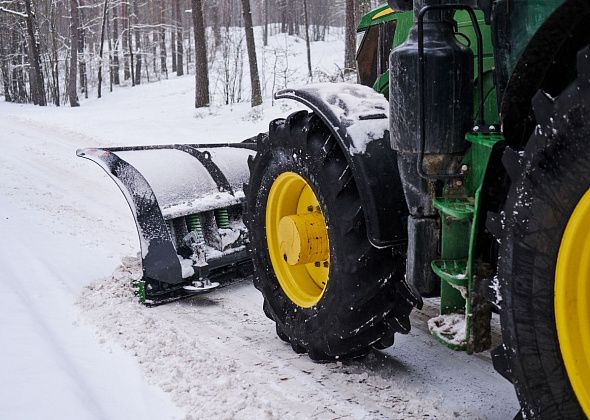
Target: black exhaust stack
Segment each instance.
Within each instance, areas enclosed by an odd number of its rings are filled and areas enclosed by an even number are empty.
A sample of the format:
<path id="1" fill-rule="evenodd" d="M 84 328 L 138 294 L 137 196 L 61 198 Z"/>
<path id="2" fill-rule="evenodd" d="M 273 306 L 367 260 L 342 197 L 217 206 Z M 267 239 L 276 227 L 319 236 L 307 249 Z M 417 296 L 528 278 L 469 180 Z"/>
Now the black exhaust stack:
<path id="1" fill-rule="evenodd" d="M 397 151 L 399 168 L 410 216 L 408 220 L 408 233 L 409 237 L 406 278 L 425 296 L 437 295 L 440 289 L 440 282 L 431 269 L 431 261 L 438 258 L 439 251 L 439 218 L 432 201 L 442 187 L 441 180 L 452 180 L 466 149 L 465 133 L 472 129 L 473 83 L 473 53 L 454 38 L 453 10 L 430 10 L 420 13 L 426 7 L 439 6 L 446 3 L 440 0 L 415 0 L 413 4 L 414 10 L 414 24 L 406 42 L 391 52 L 390 59 L 390 128 L 392 148 Z M 407 10 L 412 2 L 398 0 L 389 2 L 397 10 Z"/>

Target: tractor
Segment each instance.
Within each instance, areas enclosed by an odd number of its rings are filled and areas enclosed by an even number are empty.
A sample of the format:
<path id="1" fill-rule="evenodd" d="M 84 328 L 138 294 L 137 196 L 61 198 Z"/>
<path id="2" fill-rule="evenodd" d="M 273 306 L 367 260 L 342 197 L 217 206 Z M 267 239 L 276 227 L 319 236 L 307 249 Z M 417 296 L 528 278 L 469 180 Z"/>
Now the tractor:
<path id="1" fill-rule="evenodd" d="M 521 418 L 586 418 L 590 414 L 590 3 L 584 0 L 391 0 L 363 17 L 359 25 L 358 84 L 317 84 L 277 92 L 276 99 L 294 99 L 310 108 L 271 122 L 268 132 L 242 143 L 221 145 L 184 145 L 82 150 L 77 153 L 100 164 L 121 187 L 134 213 L 142 245 L 144 276 L 137 286 L 141 301 L 154 304 L 212 289 L 229 272 L 253 273 L 254 285 L 264 296 L 263 312 L 275 323 L 277 335 L 299 353 L 306 353 L 315 361 L 357 358 L 394 344 L 395 333 L 408 334 L 411 313 L 427 297 L 440 297 L 440 315 L 427 323 L 434 337 L 449 348 L 470 353 L 491 350 L 494 368 L 514 385 L 521 407 Z M 495 311 L 500 317 L 503 344 L 491 349 L 490 319 Z M 171 163 L 188 172 L 182 177 L 158 177 Z M 214 198 L 204 197 L 187 179 L 213 191 Z"/>

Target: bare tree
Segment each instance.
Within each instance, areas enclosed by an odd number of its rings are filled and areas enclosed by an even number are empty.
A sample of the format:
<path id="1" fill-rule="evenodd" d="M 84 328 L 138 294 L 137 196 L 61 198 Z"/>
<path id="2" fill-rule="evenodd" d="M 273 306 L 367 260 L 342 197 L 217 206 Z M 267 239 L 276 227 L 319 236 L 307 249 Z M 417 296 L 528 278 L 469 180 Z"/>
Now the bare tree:
<path id="1" fill-rule="evenodd" d="M 345 60 L 344 64 L 346 73 L 352 72 L 356 68 L 355 57 L 356 48 L 355 13 L 355 0 L 346 0 L 345 11 Z"/>
<path id="2" fill-rule="evenodd" d="M 104 0 L 103 9 L 103 16 L 101 28 L 100 46 L 99 55 L 98 81 L 98 85 L 97 94 L 98 98 L 101 98 L 102 92 L 101 93 L 102 85 L 102 72 L 103 62 L 104 42 L 105 30 L 106 26 L 108 5 L 108 0 Z"/>
<path id="3" fill-rule="evenodd" d="M 172 27 L 171 34 L 171 44 L 172 66 L 172 72 L 177 72 L 177 54 L 176 47 L 177 49 L 176 32 L 177 34 L 176 27 L 176 9 L 174 6 L 174 2 L 171 2 L 170 14 Z"/>
<path id="4" fill-rule="evenodd" d="M 51 2 L 50 7 L 50 15 L 51 45 L 52 49 L 50 59 L 52 78 L 51 89 L 53 102 L 56 106 L 60 106 L 61 102 L 60 97 L 59 54 L 58 47 L 58 38 L 57 19 L 56 6 L 55 2 Z"/>
<path id="5" fill-rule="evenodd" d="M 168 78 L 167 62 L 166 39 L 166 30 L 163 24 L 164 24 L 165 9 L 161 3 L 159 3 L 160 11 L 159 17 L 160 31 L 160 57 L 161 65 L 160 63 L 161 72 L 165 74 L 166 78 Z"/>
<path id="6" fill-rule="evenodd" d="M 127 1 L 123 0 L 121 4 L 122 34 L 121 33 L 122 41 L 122 45 L 124 60 L 124 80 L 128 80 L 131 76 L 130 68 L 130 64 L 131 48 L 129 40 L 130 40 L 129 9 Z"/>
<path id="7" fill-rule="evenodd" d="M 195 107 L 197 108 L 209 106 L 210 102 L 209 91 L 208 64 L 207 59 L 207 46 L 203 14 L 202 0 L 191 0 L 193 25 L 194 27 L 195 51 Z"/>
<path id="8" fill-rule="evenodd" d="M 176 68 L 177 76 L 181 76 L 184 75 L 183 62 L 184 55 L 183 42 L 183 22 L 182 17 L 183 15 L 180 6 L 180 0 L 174 0 L 174 3 L 176 19 L 175 23 L 176 27 L 176 51 L 177 55 L 176 64 Z"/>
<path id="9" fill-rule="evenodd" d="M 357 22 L 366 14 L 370 11 L 372 7 L 371 0 L 357 0 L 356 20 Z"/>
<path id="10" fill-rule="evenodd" d="M 113 64 L 111 69 L 113 77 L 113 82 L 116 86 L 120 84 L 120 77 L 119 48 L 120 43 L 119 40 L 119 23 L 118 8 L 116 4 L 112 9 L 113 34 L 114 46 L 112 53 L 113 59 Z"/>
<path id="11" fill-rule="evenodd" d="M 313 76 L 312 70 L 311 55 L 310 39 L 309 34 L 308 11 L 307 4 L 307 0 L 303 0 L 304 23 L 305 31 L 306 48 L 307 56 L 308 71 L 308 75 L 311 79 Z"/>
<path id="12" fill-rule="evenodd" d="M 138 26 L 139 15 L 138 4 L 138 0 L 132 0 L 133 10 L 133 19 L 132 19 L 134 31 L 135 39 L 135 52 L 136 50 L 135 59 L 135 64 L 134 85 L 137 85 L 141 83 L 141 79 L 142 59 L 143 54 L 141 40 L 141 34 L 140 30 Z M 131 48 L 131 41 L 130 43 L 130 50 Z"/>
<path id="13" fill-rule="evenodd" d="M 45 92 L 44 77 L 41 71 L 41 65 L 39 51 L 39 42 L 38 40 L 39 30 L 37 26 L 34 6 L 30 0 L 25 0 L 25 6 L 27 15 L 26 20 L 27 29 L 29 44 L 29 51 L 32 67 L 33 80 L 31 82 L 31 91 L 33 102 L 37 105 L 45 106 L 47 103 Z"/>
<path id="14" fill-rule="evenodd" d="M 78 33 L 79 35 L 78 52 L 79 74 L 80 88 L 84 94 L 85 98 L 88 98 L 88 87 L 87 68 L 85 55 L 86 43 L 86 29 L 82 22 L 84 22 L 84 14 L 83 12 L 84 0 L 78 0 L 79 8 L 79 26 Z"/>
<path id="15" fill-rule="evenodd" d="M 2 78 L 2 84 L 4 89 L 4 93 L 5 101 L 12 102 L 13 100 L 10 88 L 11 80 L 10 76 L 9 63 L 10 61 L 8 57 L 10 49 L 9 45 L 8 26 L 4 19 L 7 17 L 0 13 L 0 70 Z"/>
<path id="16" fill-rule="evenodd" d="M 112 92 L 113 90 L 114 77 L 113 72 L 113 49 L 112 40 L 110 34 L 111 32 L 110 27 L 109 10 L 107 7 L 106 23 L 106 27 L 107 41 L 109 56 L 109 91 Z"/>
<path id="17" fill-rule="evenodd" d="M 132 84 L 132 87 L 135 86 L 136 77 L 134 67 L 135 67 L 134 60 L 134 52 L 132 42 L 132 32 L 131 15 L 129 12 L 129 6 L 127 2 L 127 28 L 126 35 L 128 47 L 129 57 L 129 68 L 131 73 L 130 76 Z"/>
<path id="18" fill-rule="evenodd" d="M 264 21 L 263 40 L 263 44 L 264 46 L 268 46 L 268 40 L 269 20 L 269 0 L 263 0 L 264 8 Z"/>
<path id="19" fill-rule="evenodd" d="M 71 18 L 70 27 L 70 63 L 68 75 L 68 95 L 71 108 L 72 107 L 79 107 L 79 102 L 77 92 L 77 77 L 78 61 L 77 52 L 78 54 L 79 30 L 80 25 L 79 18 L 79 7 L 78 0 L 70 0 L 70 14 Z"/>
<path id="20" fill-rule="evenodd" d="M 250 0 L 242 0 L 242 9 L 246 36 L 246 40 L 249 62 L 251 85 L 251 106 L 253 107 L 262 104 L 262 99 L 257 62 L 256 49 L 254 37 L 251 11 L 250 6 Z"/>

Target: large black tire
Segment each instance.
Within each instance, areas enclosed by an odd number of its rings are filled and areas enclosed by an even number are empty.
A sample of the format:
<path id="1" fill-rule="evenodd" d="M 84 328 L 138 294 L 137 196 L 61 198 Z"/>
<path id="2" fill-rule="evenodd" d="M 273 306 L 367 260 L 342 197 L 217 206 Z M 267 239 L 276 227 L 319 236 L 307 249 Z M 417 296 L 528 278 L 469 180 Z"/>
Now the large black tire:
<path id="1" fill-rule="evenodd" d="M 505 227 L 501 235 L 498 271 L 501 290 L 501 320 L 506 359 L 512 380 L 522 407 L 521 415 L 526 418 L 555 419 L 559 418 L 576 419 L 584 416 L 569 381 L 560 350 L 554 311 L 554 289 L 556 264 L 562 236 L 575 206 L 590 187 L 590 50 L 586 48 L 578 54 L 578 77 L 556 100 L 539 91 L 532 103 L 538 124 L 524 151 L 518 152 L 507 148 L 503 161 L 512 182 L 505 205 Z"/>
<path id="2" fill-rule="evenodd" d="M 254 285 L 264 295 L 264 313 L 275 322 L 278 336 L 291 344 L 294 350 L 301 353 L 307 352 L 311 358 L 317 361 L 359 357 L 365 354 L 374 346 L 382 348 L 392 345 L 394 332 L 408 333 L 410 329 L 409 313 L 420 298 L 411 294 L 403 279 L 404 267 L 403 258 L 394 258 L 391 249 L 376 249 L 368 242 L 363 211 L 358 191 L 346 158 L 335 138 L 316 115 L 303 111 L 292 114 L 285 120 L 275 120 L 270 125 L 268 137 L 260 141 L 257 157 L 250 163 L 251 171 L 249 184 L 246 188 L 246 220 L 250 235 L 255 274 Z M 326 288 L 320 300 L 310 308 L 299 307 L 290 300 L 280 286 L 272 266 L 267 246 L 265 223 L 266 204 L 271 186 L 279 174 L 290 171 L 297 173 L 307 181 L 318 198 L 328 228 L 330 247 L 330 273 Z"/>

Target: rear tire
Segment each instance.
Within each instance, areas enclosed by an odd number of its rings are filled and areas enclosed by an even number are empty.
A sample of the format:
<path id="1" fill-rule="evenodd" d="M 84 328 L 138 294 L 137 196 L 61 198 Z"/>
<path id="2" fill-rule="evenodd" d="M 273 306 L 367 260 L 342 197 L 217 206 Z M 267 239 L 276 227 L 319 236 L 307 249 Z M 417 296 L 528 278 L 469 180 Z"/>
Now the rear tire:
<path id="1" fill-rule="evenodd" d="M 501 324 L 506 356 L 511 378 L 521 404 L 523 418 L 565 418 L 572 419 L 585 418 L 581 405 L 588 407 L 589 401 L 579 401 L 569 379 L 562 352 L 566 342 L 560 343 L 556 326 L 555 297 L 556 266 L 564 232 L 574 210 L 590 186 L 590 49 L 586 48 L 578 56 L 578 80 L 571 84 L 555 101 L 540 91 L 535 98 L 533 105 L 538 124 L 523 153 L 506 150 L 512 156 L 503 160 L 512 182 L 504 209 L 506 226 L 501 237 L 498 270 L 501 289 Z"/>
<path id="2" fill-rule="evenodd" d="M 375 345 L 382 347 L 392 344 L 394 332 L 408 333 L 410 329 L 409 314 L 418 298 L 411 294 L 403 279 L 404 265 L 395 260 L 390 249 L 376 249 L 368 242 L 363 211 L 357 188 L 346 158 L 335 138 L 316 115 L 302 111 L 291 115 L 287 120 L 275 120 L 270 125 L 269 136 L 260 142 L 258 155 L 250 164 L 251 171 L 247 194 L 246 220 L 250 234 L 255 276 L 254 285 L 263 294 L 265 313 L 275 322 L 278 336 L 285 341 L 289 341 L 296 352 L 307 352 L 312 359 L 319 361 L 363 356 Z M 287 295 L 280 285 L 273 268 L 267 245 L 265 218 L 269 192 L 277 177 L 286 172 L 293 172 L 304 178 L 317 197 L 328 230 L 330 254 L 330 268 L 325 288 L 318 302 L 306 308 L 296 305 Z"/>

